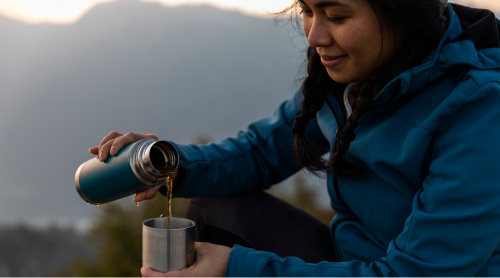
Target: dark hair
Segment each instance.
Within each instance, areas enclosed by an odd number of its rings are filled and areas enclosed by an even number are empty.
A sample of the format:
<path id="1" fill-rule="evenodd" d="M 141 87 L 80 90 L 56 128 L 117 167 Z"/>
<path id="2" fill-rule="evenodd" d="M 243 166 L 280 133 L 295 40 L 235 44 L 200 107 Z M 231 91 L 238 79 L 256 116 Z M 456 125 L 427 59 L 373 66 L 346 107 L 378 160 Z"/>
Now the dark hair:
<path id="1" fill-rule="evenodd" d="M 383 42 L 386 35 L 392 35 L 396 41 L 396 52 L 392 59 L 377 71 L 375 78 L 367 78 L 354 84 L 349 91 L 349 98 L 352 102 L 352 113 L 342 130 L 337 131 L 334 153 L 330 161 L 322 158 L 311 146 L 304 135 L 308 121 L 313 119 L 326 102 L 329 92 L 335 95 L 337 99 L 343 99 L 345 85 L 339 84 L 331 79 L 320 61 L 320 57 L 313 47 L 308 48 L 307 76 L 302 83 L 302 89 L 304 97 L 301 105 L 302 109 L 301 115 L 296 117 L 292 131 L 296 135 L 294 146 L 295 157 L 299 165 L 316 174 L 323 172 L 330 171 L 338 178 L 358 179 L 363 177 L 363 164 L 357 158 L 355 154 L 350 154 L 344 158 L 350 146 L 351 141 L 355 140 L 355 129 L 360 118 L 370 110 L 375 96 L 394 78 L 404 71 L 420 64 L 438 43 L 445 32 L 446 18 L 443 14 L 446 6 L 443 0 L 367 0 L 377 17 Z M 297 1 L 283 12 L 293 11 L 299 2 Z M 396 88 L 393 93 L 393 99 L 400 89 Z M 383 43 L 379 56 L 382 54 Z"/>

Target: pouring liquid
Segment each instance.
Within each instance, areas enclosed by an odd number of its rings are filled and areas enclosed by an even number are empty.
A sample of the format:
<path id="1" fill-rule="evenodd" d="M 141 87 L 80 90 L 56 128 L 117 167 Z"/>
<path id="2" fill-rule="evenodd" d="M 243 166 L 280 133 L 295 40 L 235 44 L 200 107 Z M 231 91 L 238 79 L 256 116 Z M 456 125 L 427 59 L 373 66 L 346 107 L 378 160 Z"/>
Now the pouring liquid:
<path id="1" fill-rule="evenodd" d="M 172 191 L 173 183 L 172 172 L 165 174 L 166 186 L 168 190 L 168 196 L 167 194 L 168 203 L 168 207 L 167 214 L 168 220 L 167 229 L 170 229 L 171 216 L 172 216 L 171 208 L 172 196 Z"/>
<path id="2" fill-rule="evenodd" d="M 172 214 L 171 209 L 172 196 L 173 178 L 173 169 L 174 165 L 170 163 L 167 159 L 168 155 L 160 148 L 154 146 L 151 151 L 151 158 L 156 170 L 157 170 L 164 176 L 165 184 L 168 192 L 167 197 L 168 202 L 167 213 L 168 220 L 167 229 L 170 229 L 171 218 Z"/>
<path id="3" fill-rule="evenodd" d="M 168 220 L 167 229 L 170 229 L 171 215 L 172 215 L 171 210 L 172 193 L 173 183 L 172 173 L 164 173 L 165 179 L 165 185 L 168 191 L 167 197 L 168 203 L 167 212 L 167 216 L 166 216 L 163 214 L 161 214 L 160 218 L 168 217 Z"/>

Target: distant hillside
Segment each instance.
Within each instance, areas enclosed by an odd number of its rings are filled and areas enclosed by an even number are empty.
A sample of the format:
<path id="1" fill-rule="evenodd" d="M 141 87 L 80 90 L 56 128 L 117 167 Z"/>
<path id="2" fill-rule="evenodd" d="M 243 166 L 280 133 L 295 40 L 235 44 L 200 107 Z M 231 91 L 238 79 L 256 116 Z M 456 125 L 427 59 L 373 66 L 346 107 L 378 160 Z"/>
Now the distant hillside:
<path id="1" fill-rule="evenodd" d="M 54 276 L 59 271 L 67 270 L 70 266 L 72 261 L 76 259 L 95 261 L 97 250 L 87 244 L 85 238 L 72 230 L 53 227 L 45 230 L 36 230 L 22 226 L 15 227 L 0 227 L 0 276 L 21 277 L 34 276 L 38 277 L 45 276 Z"/>
<path id="2" fill-rule="evenodd" d="M 148 4 L 134 0 L 122 0 L 97 6 L 75 24 L 66 26 L 46 25 L 27 25 L 0 17 L 0 143 L 0 187 L 4 193 L 0 197 L 0 222 L 54 217 L 72 221 L 83 217 L 96 208 L 88 206 L 78 196 L 74 187 L 74 173 L 81 163 L 92 157 L 86 150 L 98 144 L 109 131 L 148 131 L 166 139 L 187 143 L 201 135 L 216 140 L 235 135 L 253 121 L 271 115 L 280 102 L 292 96 L 296 87 L 294 82 L 303 59 L 303 47 L 291 42 L 288 36 L 297 36 L 294 31 L 288 32 L 274 24 L 273 20 L 250 17 L 234 12 L 225 12 L 208 6 L 167 8 L 157 4 Z"/>

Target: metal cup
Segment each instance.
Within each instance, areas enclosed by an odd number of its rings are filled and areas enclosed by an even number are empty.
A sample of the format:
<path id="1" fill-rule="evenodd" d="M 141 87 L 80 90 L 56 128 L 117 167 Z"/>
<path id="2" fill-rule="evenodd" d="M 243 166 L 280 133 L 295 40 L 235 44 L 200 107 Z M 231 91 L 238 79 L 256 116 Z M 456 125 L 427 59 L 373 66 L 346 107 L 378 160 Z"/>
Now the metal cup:
<path id="1" fill-rule="evenodd" d="M 195 262 L 194 233 L 195 222 L 187 219 L 172 217 L 171 220 L 170 229 L 167 229 L 168 217 L 146 219 L 143 223 L 142 267 L 149 267 L 158 272 L 166 272 L 174 270 L 179 270 L 190 266 Z"/>

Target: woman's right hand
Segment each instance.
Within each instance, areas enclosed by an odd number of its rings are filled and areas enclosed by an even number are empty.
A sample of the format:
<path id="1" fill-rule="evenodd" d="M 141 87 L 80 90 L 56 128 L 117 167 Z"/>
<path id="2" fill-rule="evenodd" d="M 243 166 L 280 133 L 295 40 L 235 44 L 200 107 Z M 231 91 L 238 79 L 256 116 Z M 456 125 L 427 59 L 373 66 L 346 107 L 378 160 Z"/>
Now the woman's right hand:
<path id="1" fill-rule="evenodd" d="M 112 131 L 102 139 L 98 147 L 94 147 L 89 149 L 90 154 L 99 154 L 99 161 L 106 161 L 109 155 L 114 155 L 118 153 L 123 147 L 127 145 L 143 139 L 150 138 L 158 141 L 158 136 L 147 132 L 140 133 L 130 132 L 124 134 L 116 131 Z"/>
<path id="2" fill-rule="evenodd" d="M 106 160 L 109 155 L 115 155 L 125 146 L 134 142 L 144 139 L 148 138 L 158 140 L 157 136 L 147 132 L 139 133 L 129 132 L 125 134 L 113 131 L 103 138 L 98 147 L 89 148 L 89 152 L 96 155 L 99 155 L 99 160 L 102 162 Z"/>
<path id="3" fill-rule="evenodd" d="M 106 161 L 109 155 L 115 155 L 125 146 L 134 142 L 144 139 L 148 138 L 158 140 L 157 136 L 147 132 L 139 133 L 129 132 L 125 134 L 113 131 L 103 138 L 98 147 L 89 148 L 89 152 L 95 155 L 99 155 L 99 159 L 101 162 Z M 150 189 L 136 194 L 135 202 L 140 202 L 144 200 L 148 200 L 154 198 L 158 191 L 164 184 L 163 182 L 162 184 Z M 178 170 L 173 173 L 173 180 L 177 176 Z"/>

